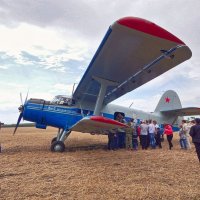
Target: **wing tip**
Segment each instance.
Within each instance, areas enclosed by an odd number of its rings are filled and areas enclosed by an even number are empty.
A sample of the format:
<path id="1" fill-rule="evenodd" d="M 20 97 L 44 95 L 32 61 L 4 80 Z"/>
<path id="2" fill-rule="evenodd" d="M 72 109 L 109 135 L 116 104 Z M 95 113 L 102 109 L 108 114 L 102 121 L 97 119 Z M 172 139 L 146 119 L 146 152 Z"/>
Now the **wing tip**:
<path id="1" fill-rule="evenodd" d="M 185 45 L 185 43 L 181 40 L 166 30 L 152 22 L 141 18 L 135 17 L 125 17 L 115 21 L 119 24 L 127 27 L 133 29 L 149 34 L 155 36 L 171 41 L 180 44 Z"/>

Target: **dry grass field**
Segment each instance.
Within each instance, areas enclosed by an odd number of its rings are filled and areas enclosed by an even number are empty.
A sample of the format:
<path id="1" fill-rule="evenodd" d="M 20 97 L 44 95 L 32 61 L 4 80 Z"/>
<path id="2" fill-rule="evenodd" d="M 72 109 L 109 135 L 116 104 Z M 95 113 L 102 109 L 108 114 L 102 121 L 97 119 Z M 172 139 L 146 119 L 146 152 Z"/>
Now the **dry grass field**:
<path id="1" fill-rule="evenodd" d="M 72 132 L 65 144 L 66 144 L 66 152 L 62 153 L 50 153 L 49 148 L 51 139 L 55 136 L 56 129 L 51 128 L 46 130 L 41 130 L 33 128 L 19 128 L 15 136 L 12 136 L 13 129 L 9 128 L 3 128 L 0 132 L 0 141 L 3 147 L 3 151 L 0 155 L 0 199 L 27 199 L 44 199 L 49 200 L 54 199 L 75 200 L 73 199 L 90 200 L 105 200 L 109 199 L 118 200 L 144 199 L 189 200 L 200 200 L 200 167 L 194 149 L 186 151 L 180 149 L 177 135 L 174 140 L 174 148 L 171 152 L 168 148 L 166 140 L 163 144 L 163 149 L 149 150 L 127 151 L 123 149 L 116 151 L 106 151 L 107 136 L 93 136 L 89 134 L 84 134 Z"/>

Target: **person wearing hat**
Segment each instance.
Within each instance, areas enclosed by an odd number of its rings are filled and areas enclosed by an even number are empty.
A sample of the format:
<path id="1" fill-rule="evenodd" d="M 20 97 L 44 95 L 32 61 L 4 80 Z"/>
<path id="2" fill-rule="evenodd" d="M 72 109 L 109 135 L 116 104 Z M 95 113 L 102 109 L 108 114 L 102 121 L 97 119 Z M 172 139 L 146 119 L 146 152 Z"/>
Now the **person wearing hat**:
<path id="1" fill-rule="evenodd" d="M 194 143 L 196 150 L 196 152 L 200 163 L 200 118 L 196 118 L 195 121 L 195 125 L 192 126 L 189 133 L 192 138 L 192 142 Z"/>

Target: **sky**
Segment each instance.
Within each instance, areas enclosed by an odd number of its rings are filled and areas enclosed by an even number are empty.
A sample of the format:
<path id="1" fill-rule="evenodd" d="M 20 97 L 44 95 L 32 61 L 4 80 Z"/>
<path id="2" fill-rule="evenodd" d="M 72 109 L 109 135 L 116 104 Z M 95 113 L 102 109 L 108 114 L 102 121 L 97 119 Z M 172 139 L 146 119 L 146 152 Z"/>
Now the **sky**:
<path id="1" fill-rule="evenodd" d="M 8 124 L 12 123 L 16 123 L 19 113 L 17 108 L 21 105 L 20 94 L 21 92 L 24 101 L 29 90 L 29 97 L 50 100 L 56 95 L 60 94 L 67 95 L 71 95 L 73 84 L 79 82 L 86 69 L 105 34 L 109 26 L 122 17 L 130 16 L 139 17 L 151 21 L 164 28 L 178 37 L 188 45 L 192 51 L 193 55 L 191 59 L 181 64 L 146 84 L 116 100 L 112 103 L 128 107 L 132 103 L 132 108 L 143 110 L 151 113 L 155 108 L 164 91 L 171 89 L 176 91 L 180 98 L 183 107 L 193 106 L 200 107 L 200 94 L 199 90 L 200 76 L 200 27 L 199 23 L 200 15 L 200 0 L 169 0 L 165 1 L 155 0 L 114 0 L 110 1 L 102 0 L 37 0 L 33 1 L 21 0 L 0 0 L 0 121 Z"/>

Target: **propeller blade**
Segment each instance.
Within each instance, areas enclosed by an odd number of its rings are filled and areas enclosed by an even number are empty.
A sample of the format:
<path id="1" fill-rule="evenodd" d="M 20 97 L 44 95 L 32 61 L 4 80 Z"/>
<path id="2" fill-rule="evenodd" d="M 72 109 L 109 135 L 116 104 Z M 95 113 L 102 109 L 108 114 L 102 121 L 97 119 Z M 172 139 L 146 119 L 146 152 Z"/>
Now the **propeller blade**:
<path id="1" fill-rule="evenodd" d="M 18 127 L 23 116 L 23 113 L 23 112 L 19 114 L 21 115 L 19 115 L 17 123 L 14 131 L 13 134 L 14 135 L 17 130 Z"/>
<path id="2" fill-rule="evenodd" d="M 21 105 L 23 105 L 23 101 L 22 94 L 20 91 L 20 93 Z"/>
<path id="3" fill-rule="evenodd" d="M 28 98 L 29 90 L 28 90 L 24 104 L 26 104 Z"/>

